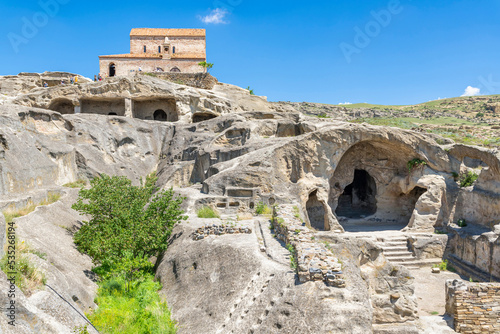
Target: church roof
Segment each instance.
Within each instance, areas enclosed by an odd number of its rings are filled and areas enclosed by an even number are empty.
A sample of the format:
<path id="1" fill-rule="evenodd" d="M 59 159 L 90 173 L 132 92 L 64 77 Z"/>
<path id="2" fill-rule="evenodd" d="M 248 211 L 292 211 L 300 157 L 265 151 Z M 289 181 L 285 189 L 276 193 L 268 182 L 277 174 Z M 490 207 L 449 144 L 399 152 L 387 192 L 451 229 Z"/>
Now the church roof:
<path id="1" fill-rule="evenodd" d="M 206 29 L 169 29 L 147 28 L 135 28 L 131 30 L 130 37 L 134 36 L 139 37 L 137 36 L 158 37 L 206 37 Z"/>
<path id="2" fill-rule="evenodd" d="M 124 54 L 108 55 L 104 55 L 98 57 L 103 59 L 110 58 L 125 58 L 148 59 L 162 59 L 162 55 L 158 54 L 138 53 L 140 54 Z M 174 53 L 176 54 L 171 54 L 171 58 L 174 59 L 206 59 L 206 54 L 204 53 Z"/>
<path id="3" fill-rule="evenodd" d="M 100 58 L 143 58 L 160 59 L 163 57 L 159 54 L 152 54 L 142 53 L 140 54 L 124 54 L 108 55 L 104 55 L 98 57 Z"/>

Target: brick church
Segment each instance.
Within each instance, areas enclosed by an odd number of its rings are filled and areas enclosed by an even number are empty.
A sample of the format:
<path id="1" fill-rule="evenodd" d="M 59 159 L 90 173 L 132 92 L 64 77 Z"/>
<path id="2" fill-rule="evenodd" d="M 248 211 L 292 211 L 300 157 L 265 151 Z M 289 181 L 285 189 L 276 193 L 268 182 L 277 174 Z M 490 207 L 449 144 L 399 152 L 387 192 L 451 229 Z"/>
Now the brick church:
<path id="1" fill-rule="evenodd" d="M 100 73 L 103 77 L 110 76 L 122 76 L 135 75 L 138 71 L 147 72 L 172 72 L 195 73 L 203 72 L 203 68 L 198 65 L 198 63 L 206 60 L 206 33 L 205 29 L 163 29 L 137 28 L 131 30 L 130 37 L 130 54 L 125 54 L 109 55 L 99 56 Z"/>

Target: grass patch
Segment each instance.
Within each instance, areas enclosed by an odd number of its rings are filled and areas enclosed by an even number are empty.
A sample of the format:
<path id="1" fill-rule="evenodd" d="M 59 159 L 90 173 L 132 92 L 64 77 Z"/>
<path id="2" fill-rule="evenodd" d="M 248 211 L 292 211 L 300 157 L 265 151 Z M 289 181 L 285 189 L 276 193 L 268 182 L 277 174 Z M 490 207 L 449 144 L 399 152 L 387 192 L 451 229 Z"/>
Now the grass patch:
<path id="1" fill-rule="evenodd" d="M 42 258 L 46 258 L 46 254 L 31 249 L 24 241 L 20 242 L 16 238 L 15 245 L 15 259 L 11 255 L 9 258 L 8 250 L 12 251 L 11 244 L 7 249 L 7 251 L 0 261 L 0 269 L 4 272 L 12 273 L 15 278 L 16 285 L 21 289 L 26 296 L 30 296 L 33 291 L 46 284 L 46 278 L 43 272 L 38 269 L 29 259 L 29 253 L 35 254 Z"/>
<path id="2" fill-rule="evenodd" d="M 198 209 L 197 213 L 197 217 L 200 218 L 220 218 L 220 216 L 218 212 L 212 208 L 208 206 L 203 206 L 202 208 Z"/>
<path id="3" fill-rule="evenodd" d="M 296 252 L 294 247 L 290 244 L 287 244 L 286 247 L 287 249 L 290 253 L 290 266 L 295 272 L 297 269 L 297 265 L 298 267 L 296 256 L 295 257 Z"/>
<path id="4" fill-rule="evenodd" d="M 68 183 L 67 183 L 63 185 L 64 187 L 75 188 L 81 188 L 86 186 L 86 181 L 81 179 L 74 182 Z"/>
<path id="5" fill-rule="evenodd" d="M 371 125 L 395 127 L 403 129 L 411 129 L 417 126 L 417 125 L 407 120 L 400 118 L 361 118 L 351 121 L 351 123 L 358 123 L 356 124 L 366 123 Z"/>
<path id="6" fill-rule="evenodd" d="M 112 334 L 116 333 L 125 334 L 157 334 L 164 333 L 168 334 L 177 332 L 176 324 L 171 318 L 171 313 L 166 303 L 161 301 L 157 291 L 161 289 L 161 284 L 154 281 L 154 277 L 151 273 L 143 278 L 142 282 L 130 285 L 123 277 L 116 277 L 100 282 L 96 302 L 99 306 L 95 312 L 87 315 L 89 319 L 100 332 L 104 334 Z"/>

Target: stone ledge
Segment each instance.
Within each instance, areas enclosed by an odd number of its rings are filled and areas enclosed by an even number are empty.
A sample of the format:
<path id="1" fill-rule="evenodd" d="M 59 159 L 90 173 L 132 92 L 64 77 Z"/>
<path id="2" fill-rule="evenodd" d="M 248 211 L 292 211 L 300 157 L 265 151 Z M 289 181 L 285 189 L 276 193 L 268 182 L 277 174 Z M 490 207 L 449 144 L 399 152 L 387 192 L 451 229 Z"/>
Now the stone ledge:
<path id="1" fill-rule="evenodd" d="M 215 225 L 206 226 L 199 228 L 195 232 L 191 234 L 191 238 L 196 241 L 201 240 L 210 235 L 218 236 L 228 234 L 252 234 L 252 229 L 248 227 L 234 227 L 223 225 L 219 225 L 213 224 Z"/>

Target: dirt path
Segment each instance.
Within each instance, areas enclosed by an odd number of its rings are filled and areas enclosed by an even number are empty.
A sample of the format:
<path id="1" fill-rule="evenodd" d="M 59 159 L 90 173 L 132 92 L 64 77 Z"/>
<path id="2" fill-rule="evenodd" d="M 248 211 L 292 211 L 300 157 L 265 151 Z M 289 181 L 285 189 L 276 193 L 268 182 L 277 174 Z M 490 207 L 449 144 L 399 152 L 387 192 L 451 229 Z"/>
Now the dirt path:
<path id="1" fill-rule="evenodd" d="M 425 267 L 420 269 L 410 270 L 415 278 L 415 294 L 418 300 L 420 321 L 424 329 L 424 333 L 456 333 L 447 324 L 448 317 L 444 317 L 446 300 L 445 291 L 445 284 L 448 279 L 461 279 L 460 275 L 452 272 L 446 271 L 436 274 L 432 274 L 430 267 Z"/>

